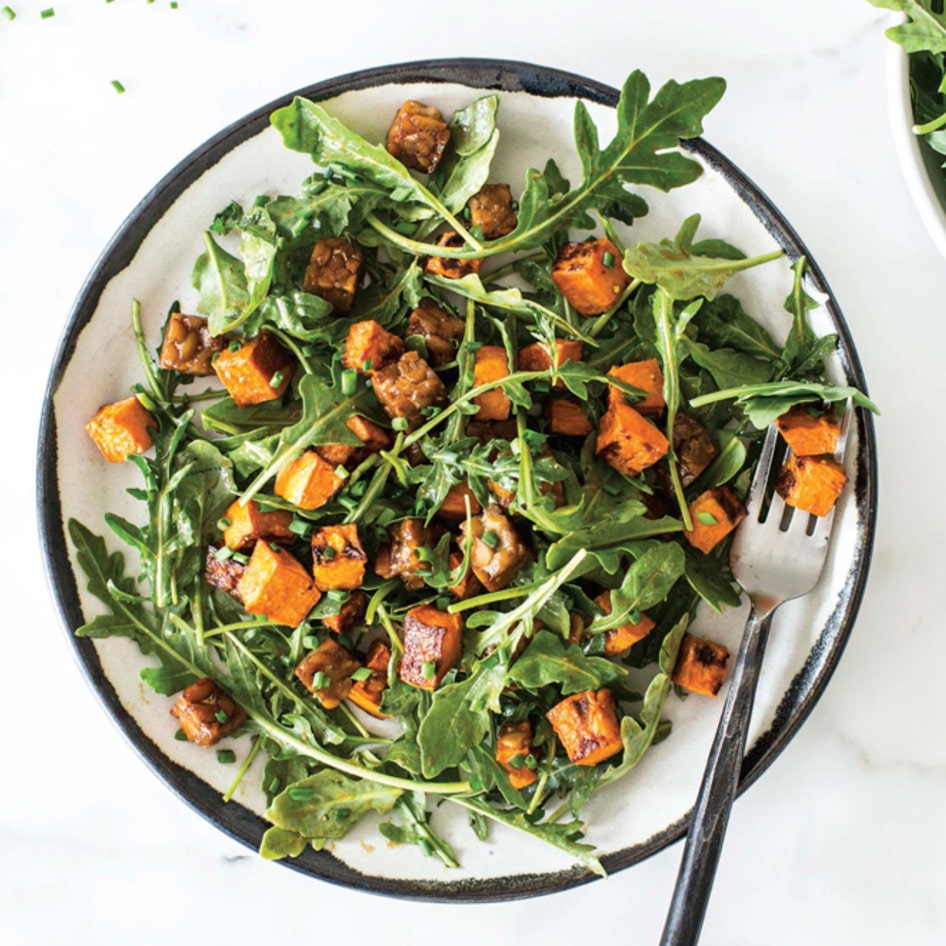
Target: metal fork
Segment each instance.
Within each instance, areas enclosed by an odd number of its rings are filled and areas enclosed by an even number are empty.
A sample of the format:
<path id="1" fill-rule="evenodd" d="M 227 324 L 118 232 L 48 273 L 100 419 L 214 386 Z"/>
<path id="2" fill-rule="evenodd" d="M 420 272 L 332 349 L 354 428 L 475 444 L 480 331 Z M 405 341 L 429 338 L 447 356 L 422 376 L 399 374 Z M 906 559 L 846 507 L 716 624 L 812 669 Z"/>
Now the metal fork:
<path id="1" fill-rule="evenodd" d="M 698 941 L 740 773 L 757 682 L 773 613 L 783 602 L 807 594 L 817 583 L 825 560 L 835 512 L 819 519 L 791 509 L 777 494 L 767 501 L 778 436 L 774 425 L 769 428 L 747 500 L 748 515 L 736 531 L 730 555 L 732 573 L 751 601 L 751 608 L 726 699 L 692 815 L 683 855 L 660 946 L 692 946 Z M 836 458 L 842 461 L 853 410 L 849 404 L 843 416 Z"/>

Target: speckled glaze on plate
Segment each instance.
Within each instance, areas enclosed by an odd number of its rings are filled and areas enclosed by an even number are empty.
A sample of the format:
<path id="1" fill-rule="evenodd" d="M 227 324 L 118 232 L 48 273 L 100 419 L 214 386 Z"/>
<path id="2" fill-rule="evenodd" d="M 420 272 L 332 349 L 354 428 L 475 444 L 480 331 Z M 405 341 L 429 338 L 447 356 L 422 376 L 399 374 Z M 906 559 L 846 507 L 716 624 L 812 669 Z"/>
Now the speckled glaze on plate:
<path id="1" fill-rule="evenodd" d="M 50 582 L 79 663 L 97 694 L 136 750 L 177 795 L 231 836 L 256 849 L 264 830 L 257 760 L 232 803 L 220 801 L 234 768 L 217 764 L 215 754 L 176 740 L 168 712 L 172 699 L 154 695 L 139 681 L 138 670 L 149 661 L 125 640 L 77 640 L 71 631 L 102 607 L 85 592 L 63 525 L 72 516 L 104 535 L 106 509 L 140 518 L 141 510 L 123 492 L 138 479 L 132 464 L 104 465 L 82 427 L 101 404 L 125 396 L 139 372 L 129 320 L 131 298 L 140 299 L 150 345 L 155 345 L 168 304 L 179 298 L 185 312 L 194 309 L 189 267 L 201 250 L 201 232 L 230 198 L 250 202 L 257 193 L 293 193 L 312 167 L 307 157 L 285 151 L 267 116 L 292 98 L 288 94 L 225 129 L 184 160 L 144 198 L 106 248 L 79 294 L 51 372 L 40 434 L 38 458 L 38 512 Z M 574 180 L 578 172 L 570 134 L 574 99 L 584 98 L 605 139 L 613 130 L 617 90 L 581 77 L 525 63 L 483 60 L 448 60 L 412 63 L 369 70 L 315 84 L 297 93 L 321 101 L 368 139 L 380 140 L 397 106 L 408 97 L 427 101 L 448 113 L 488 90 L 501 93 L 500 125 L 503 138 L 491 178 L 520 189 L 526 169 L 554 156 Z M 762 676 L 741 781 L 743 790 L 767 768 L 803 723 L 838 663 L 860 603 L 869 565 L 876 510 L 876 457 L 871 419 L 859 413 L 847 462 L 852 482 L 838 509 L 836 534 L 822 581 L 810 597 L 786 605 L 776 619 Z M 455 848 L 463 867 L 451 871 L 412 848 L 387 845 L 370 817 L 332 849 L 281 862 L 297 870 L 348 887 L 403 897 L 454 902 L 500 900 L 548 894 L 594 879 L 559 852 L 528 837 L 494 826 L 486 843 L 476 841 L 462 812 L 444 803 L 433 814 L 434 823 Z M 672 235 L 685 215 L 701 212 L 705 237 L 723 237 L 755 254 L 780 246 L 788 259 L 740 275 L 727 287 L 780 339 L 790 319 L 781 307 L 791 285 L 788 262 L 803 254 L 811 261 L 805 289 L 825 303 L 815 315 L 815 330 L 839 334 L 839 349 L 829 368 L 832 379 L 866 388 L 851 337 L 821 272 L 790 225 L 743 173 L 702 139 L 683 146 L 705 169 L 699 182 L 666 196 L 641 187 L 652 212 L 633 226 L 633 241 Z M 682 836 L 722 703 L 694 697 L 683 701 L 670 697 L 665 714 L 673 721 L 673 736 L 652 750 L 633 774 L 593 797 L 586 810 L 589 840 L 596 844 L 609 873 L 629 867 Z M 736 649 L 746 613 L 741 608 L 722 617 L 700 611 L 693 628 Z M 249 748 L 246 737 L 233 744 L 239 756 Z"/>

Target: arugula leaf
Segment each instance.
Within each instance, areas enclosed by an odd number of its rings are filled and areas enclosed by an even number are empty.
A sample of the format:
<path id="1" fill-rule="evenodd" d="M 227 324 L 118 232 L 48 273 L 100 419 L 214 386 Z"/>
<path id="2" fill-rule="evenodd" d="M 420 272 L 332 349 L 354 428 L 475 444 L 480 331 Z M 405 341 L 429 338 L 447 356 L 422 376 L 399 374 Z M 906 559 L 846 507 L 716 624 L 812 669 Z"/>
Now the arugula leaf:
<path id="1" fill-rule="evenodd" d="M 946 53 L 946 16 L 941 12 L 933 13 L 933 0 L 868 0 L 874 7 L 891 10 L 902 13 L 907 17 L 907 22 L 887 29 L 885 36 L 902 46 L 907 53 L 926 51 L 934 53 Z"/>
<path id="2" fill-rule="evenodd" d="M 308 840 L 297 832 L 273 826 L 266 830 L 262 838 L 259 853 L 262 858 L 269 860 L 277 860 L 287 857 L 295 857 L 300 855 L 308 845 Z"/>
<path id="3" fill-rule="evenodd" d="M 772 367 L 771 363 L 732 349 L 722 348 L 712 348 L 684 335 L 680 340 L 682 351 L 701 367 L 707 370 L 719 388 L 734 387 L 739 385 L 761 383 L 769 380 L 772 375 Z"/>
<path id="4" fill-rule="evenodd" d="M 729 348 L 758 358 L 774 361 L 780 357 L 782 351 L 764 328 L 744 311 L 742 304 L 735 296 L 722 294 L 706 302 L 701 308 L 695 323 L 698 327 L 700 339 L 714 349 Z"/>
<path id="5" fill-rule="evenodd" d="M 240 322 L 250 301 L 250 293 L 243 262 L 227 252 L 206 231 L 204 238 L 206 249 L 196 260 L 193 268 L 191 282 L 199 294 L 197 311 L 208 317 L 208 329 L 212 335 L 223 335 Z"/>
<path id="6" fill-rule="evenodd" d="M 720 614 L 728 607 L 738 607 L 741 600 L 740 592 L 736 589 L 734 580 L 728 566 L 728 562 L 721 557 L 688 551 L 685 560 L 685 574 L 688 585 L 715 611 Z"/>
<path id="7" fill-rule="evenodd" d="M 548 631 L 542 630 L 537 633 L 522 655 L 516 661 L 509 673 L 508 680 L 531 690 L 536 690 L 551 684 L 559 684 L 563 696 L 590 689 L 597 689 L 624 678 L 626 671 L 611 661 L 603 658 L 586 656 L 579 647 Z"/>

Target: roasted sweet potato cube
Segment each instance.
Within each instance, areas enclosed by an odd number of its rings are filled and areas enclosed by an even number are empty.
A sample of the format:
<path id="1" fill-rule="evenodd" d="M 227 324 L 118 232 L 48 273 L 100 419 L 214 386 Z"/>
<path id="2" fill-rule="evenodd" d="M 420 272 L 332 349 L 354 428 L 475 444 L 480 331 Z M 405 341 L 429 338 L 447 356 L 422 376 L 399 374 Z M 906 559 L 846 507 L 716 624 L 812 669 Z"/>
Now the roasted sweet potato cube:
<path id="1" fill-rule="evenodd" d="M 309 510 L 317 509 L 329 502 L 344 484 L 344 478 L 339 476 L 335 468 L 328 463 L 314 450 L 306 450 L 297 458 L 286 464 L 277 475 L 274 488 L 274 493 L 302 509 Z"/>
<path id="2" fill-rule="evenodd" d="M 251 548 L 258 539 L 283 543 L 291 543 L 295 538 L 289 527 L 292 521 L 292 513 L 286 510 L 262 511 L 259 503 L 253 499 L 243 505 L 237 500 L 229 506 L 225 514 L 225 518 L 229 524 L 225 527 L 224 536 L 225 544 L 234 551 L 245 551 Z"/>
<path id="3" fill-rule="evenodd" d="M 464 522 L 460 526 L 465 538 L 472 536 L 471 565 L 475 576 L 488 591 L 500 590 L 509 584 L 528 557 L 529 553 L 512 524 L 499 505 L 490 503 L 479 516 Z"/>
<path id="4" fill-rule="evenodd" d="M 400 107 L 386 135 L 386 150 L 408 168 L 426 173 L 433 173 L 439 163 L 450 137 L 449 129 L 439 110 L 410 99 Z"/>
<path id="5" fill-rule="evenodd" d="M 609 689 L 603 688 L 597 691 L 589 690 L 570 695 L 551 708 L 546 715 L 572 763 L 580 765 L 594 765 L 619 753 L 623 747 L 612 695 Z"/>
<path id="6" fill-rule="evenodd" d="M 477 418 L 468 422 L 465 429 L 465 436 L 476 437 L 482 446 L 495 439 L 507 440 L 513 440 L 518 436 L 516 423 L 514 419 L 496 422 L 486 422 Z"/>
<path id="7" fill-rule="evenodd" d="M 476 596 L 484 592 L 483 587 L 471 569 L 468 565 L 466 572 L 459 577 L 456 584 L 448 588 L 449 592 L 460 600 Z M 463 555 L 455 551 L 450 553 L 449 564 L 452 571 L 459 569 L 463 562 Z"/>
<path id="8" fill-rule="evenodd" d="M 322 591 L 335 590 L 354 590 L 363 583 L 367 558 L 358 536 L 357 525 L 353 524 L 323 526 L 313 534 L 311 544 L 313 563 L 313 574 L 316 586 Z"/>
<path id="9" fill-rule="evenodd" d="M 428 300 L 424 300 L 419 307 L 413 310 L 408 320 L 406 334 L 424 337 L 429 363 L 436 367 L 440 367 L 454 360 L 465 329 L 464 323 L 458 318 Z"/>
<path id="10" fill-rule="evenodd" d="M 655 626 L 655 622 L 647 615 L 642 613 L 638 622 L 631 621 L 605 632 L 605 656 L 610 657 L 617 657 L 624 656 L 634 644 L 646 637 Z M 612 614 L 611 591 L 605 590 L 593 599 L 606 616 Z"/>
<path id="11" fill-rule="evenodd" d="M 572 397 L 563 397 L 547 402 L 545 414 L 549 424 L 549 431 L 555 434 L 566 436 L 585 437 L 595 428 L 580 402 Z"/>
<path id="12" fill-rule="evenodd" d="M 656 463 L 668 453 L 669 443 L 662 432 L 626 403 L 617 402 L 611 405 L 600 421 L 595 453 L 620 472 L 630 476 L 635 476 Z"/>
<path id="13" fill-rule="evenodd" d="M 494 240 L 506 235 L 514 230 L 517 224 L 517 215 L 513 208 L 513 200 L 510 185 L 503 183 L 485 185 L 470 198 L 467 205 L 470 213 L 470 227 L 478 227 L 487 241 Z"/>
<path id="14" fill-rule="evenodd" d="M 237 729 L 246 719 L 246 712 L 210 678 L 205 677 L 188 686 L 180 695 L 170 711 L 177 720 L 181 729 L 190 741 L 201 747 L 210 747 Z"/>
<path id="15" fill-rule="evenodd" d="M 351 676 L 362 666 L 348 650 L 341 646 L 333 639 L 329 638 L 307 654 L 295 668 L 294 674 L 311 693 L 317 697 L 325 709 L 332 709 L 349 696 L 353 683 Z"/>
<path id="16" fill-rule="evenodd" d="M 647 359 L 612 367 L 607 374 L 647 393 L 645 397 L 633 403 L 633 408 L 643 415 L 660 415 L 666 406 L 663 394 L 663 377 L 659 362 L 655 359 Z M 609 408 L 616 402 L 626 403 L 624 392 L 615 386 L 609 386 Z"/>
<path id="17" fill-rule="evenodd" d="M 459 279 L 471 274 L 479 273 L 483 262 L 483 258 L 463 259 L 458 259 L 446 257 L 432 257 L 427 259 L 424 265 L 425 272 L 432 275 L 437 275 L 450 279 Z M 465 245 L 464 239 L 454 231 L 447 231 L 439 236 L 436 241 L 436 245 L 442 247 L 460 248 Z"/>
<path id="18" fill-rule="evenodd" d="M 694 417 L 679 411 L 674 418 L 673 435 L 674 453 L 682 485 L 687 488 L 706 469 L 719 453 L 719 449 L 706 430 Z"/>
<path id="19" fill-rule="evenodd" d="M 436 514 L 440 518 L 448 521 L 457 522 L 466 519 L 466 505 L 468 500 L 472 516 L 481 513 L 481 506 L 475 495 L 466 483 L 458 483 L 451 486 Z"/>
<path id="20" fill-rule="evenodd" d="M 442 405 L 446 400 L 446 390 L 443 383 L 427 362 L 415 352 L 409 350 L 396 361 L 373 373 L 371 380 L 373 390 L 382 407 L 390 418 L 404 418 L 408 424 L 408 429 L 415 429 L 424 421 L 423 412 L 425 408 Z"/>
<path id="21" fill-rule="evenodd" d="M 503 379 L 509 375 L 509 361 L 504 346 L 484 345 L 475 352 L 474 375 L 474 387 Z M 500 387 L 496 387 L 475 397 L 472 402 L 478 405 L 477 419 L 483 421 L 503 421 L 509 419 L 511 411 L 511 401 L 503 392 Z"/>
<path id="22" fill-rule="evenodd" d="M 616 304 L 621 294 L 631 281 L 630 276 L 623 270 L 621 253 L 607 238 L 603 237 L 596 240 L 587 242 L 567 242 L 561 248 L 552 268 L 552 278 L 561 293 L 577 312 L 584 316 L 591 316 L 601 314 Z"/>
<path id="23" fill-rule="evenodd" d="M 237 587 L 237 592 L 247 611 L 252 614 L 262 614 L 274 623 L 295 627 L 305 618 L 321 597 L 321 593 L 315 586 L 311 576 L 305 567 L 287 551 L 276 545 L 263 541 L 258 541 Z"/>
<path id="24" fill-rule="evenodd" d="M 368 375 L 397 360 L 405 351 L 404 343 L 400 338 L 388 332 L 372 319 L 351 324 L 346 341 L 342 361 L 345 367 L 355 370 L 362 374 Z"/>
<path id="25" fill-rule="evenodd" d="M 834 453 L 837 447 L 840 435 L 840 424 L 833 407 L 826 411 L 822 411 L 820 404 L 800 404 L 794 406 L 787 412 L 776 419 L 776 426 L 796 457 L 808 456 L 829 455 Z"/>
<path id="26" fill-rule="evenodd" d="M 326 628 L 334 633 L 341 634 L 346 633 L 362 621 L 365 615 L 368 601 L 367 595 L 362 590 L 355 590 L 349 596 L 336 615 L 323 616 L 322 621 Z"/>
<path id="27" fill-rule="evenodd" d="M 737 527 L 747 514 L 744 506 L 729 486 L 722 486 L 702 493 L 689 504 L 689 511 L 694 529 L 683 532 L 689 543 L 705 554 L 709 552 L 732 531 Z"/>
<path id="28" fill-rule="evenodd" d="M 526 760 L 530 755 L 535 760 L 532 744 L 532 728 L 530 723 L 526 720 L 518 723 L 506 723 L 501 726 L 497 734 L 496 752 L 495 759 L 505 771 L 513 788 L 522 789 L 534 783 L 538 777 L 535 767 L 527 764 Z"/>
<path id="29" fill-rule="evenodd" d="M 179 312 L 175 312 L 170 315 L 166 324 L 160 358 L 161 368 L 195 376 L 214 375 L 213 361 L 214 355 L 222 351 L 226 342 L 222 336 L 212 336 L 209 331 L 206 319 L 197 316 L 185 315 Z"/>
<path id="30" fill-rule="evenodd" d="M 292 357 L 270 333 L 262 332 L 250 341 L 232 342 L 213 361 L 213 367 L 220 380 L 236 404 L 241 407 L 265 402 L 280 397 L 286 389 L 293 374 L 294 364 Z"/>
<path id="31" fill-rule="evenodd" d="M 238 597 L 237 588 L 246 566 L 230 557 L 218 557 L 221 550 L 219 546 L 209 545 L 205 558 L 205 581 L 212 586 L 235 597 Z"/>
<path id="32" fill-rule="evenodd" d="M 403 655 L 399 670 L 400 680 L 418 689 L 434 690 L 445 676 L 459 661 L 462 654 L 463 619 L 461 615 L 439 610 L 429 605 L 421 605 L 408 611 L 405 616 L 403 628 Z"/>
<path id="33" fill-rule="evenodd" d="M 345 239 L 328 237 L 317 241 L 313 248 L 303 279 L 303 290 L 324 299 L 333 306 L 333 314 L 344 315 L 350 312 L 363 273 L 364 259 L 362 252 Z"/>
<path id="34" fill-rule="evenodd" d="M 717 695 L 724 680 L 729 651 L 723 646 L 687 633 L 682 639 L 672 677 L 673 683 L 691 692 L 713 697 Z"/>
<path id="35" fill-rule="evenodd" d="M 380 549 L 375 565 L 376 572 L 384 578 L 401 577 L 407 589 L 418 590 L 424 586 L 423 575 L 431 570 L 430 562 L 420 559 L 419 548 L 431 550 L 436 542 L 437 532 L 424 524 L 423 520 L 418 518 L 408 518 L 393 524 L 388 530 L 389 544 Z"/>
<path id="36" fill-rule="evenodd" d="M 110 462 L 122 462 L 131 454 L 142 454 L 150 448 L 153 442 L 149 429 L 157 429 L 157 423 L 150 413 L 143 407 L 136 397 L 132 396 L 114 403 L 102 406 L 86 425 L 87 432 L 105 459 Z"/>
<path id="37" fill-rule="evenodd" d="M 387 714 L 380 712 L 380 706 L 384 692 L 387 687 L 387 675 L 391 654 L 390 648 L 381 640 L 375 640 L 371 647 L 364 667 L 371 671 L 370 676 L 353 682 L 348 699 L 362 710 L 377 718 L 390 718 Z"/>
<path id="38" fill-rule="evenodd" d="M 359 415 L 355 415 L 346 421 L 346 425 L 362 442 L 363 446 L 359 447 L 345 444 L 329 444 L 316 447 L 316 452 L 332 467 L 344 466 L 349 469 L 353 469 L 369 455 L 391 447 L 392 440 L 387 431 L 371 421 Z"/>
<path id="39" fill-rule="evenodd" d="M 517 355 L 517 369 L 521 371 L 547 371 L 552 367 L 553 361 L 552 352 L 547 344 L 543 342 L 534 342 L 520 349 Z M 583 352 L 583 342 L 579 340 L 568 340 L 556 339 L 554 343 L 555 366 L 560 367 L 569 361 L 576 362 L 581 361 Z M 566 385 L 559 379 L 553 386 L 556 389 L 562 389 Z"/>
<path id="40" fill-rule="evenodd" d="M 791 455 L 780 470 L 776 480 L 776 490 L 788 505 L 817 516 L 826 516 L 833 508 L 844 488 L 847 478 L 843 467 L 831 456 L 799 456 Z"/>

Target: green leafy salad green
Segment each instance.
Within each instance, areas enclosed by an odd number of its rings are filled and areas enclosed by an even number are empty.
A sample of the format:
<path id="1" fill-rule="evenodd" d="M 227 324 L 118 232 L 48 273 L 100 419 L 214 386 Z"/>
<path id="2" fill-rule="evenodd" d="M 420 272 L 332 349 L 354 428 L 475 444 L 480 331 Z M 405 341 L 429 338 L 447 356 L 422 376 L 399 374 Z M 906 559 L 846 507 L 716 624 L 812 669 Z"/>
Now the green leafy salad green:
<path id="1" fill-rule="evenodd" d="M 744 496 L 766 425 L 795 404 L 845 400 L 872 406 L 858 391 L 826 384 L 824 361 L 837 339 L 816 336 L 807 318 L 814 303 L 802 289 L 805 260 L 797 259 L 780 343 L 723 289 L 730 276 L 781 256 L 777 251 L 751 257 L 722 239 L 698 239 L 698 215 L 660 242 L 628 244 L 628 228 L 649 209 L 634 185 L 669 191 L 697 180 L 702 166 L 675 146 L 702 132 L 702 120 L 725 91 L 721 78 L 667 83 L 654 94 L 639 71 L 622 88 L 614 138 L 603 145 L 585 104 L 576 102 L 574 127 L 580 179 L 567 181 L 553 158 L 524 174 L 513 227 L 489 240 L 467 210 L 487 182 L 500 139 L 500 96 L 481 97 L 449 119 L 450 142 L 433 174 L 414 174 L 382 145 L 370 144 L 317 103 L 298 98 L 271 117 L 287 148 L 310 154 L 317 168 L 295 196 L 265 196 L 221 210 L 205 234 L 192 279 L 210 336 L 226 336 L 215 366 L 255 338 L 275 340 L 293 367 L 268 379 L 277 395 L 244 405 L 218 386 L 196 393 L 188 373 L 161 367 L 133 309 L 143 379 L 133 392 L 151 417 L 153 451 L 130 454 L 144 481 L 131 492 L 146 510 L 136 523 L 109 512 L 105 523 L 131 549 L 134 565 L 79 521 L 68 526 L 89 590 L 106 608 L 76 632 L 90 638 L 128 637 L 155 660 L 140 675 L 159 694 L 171 696 L 207 677 L 246 715 L 236 734 L 247 737 L 227 800 L 256 761 L 267 803 L 264 857 L 293 856 L 341 838 L 367 812 L 381 816 L 381 834 L 456 866 L 457 855 L 431 824 L 428 811 L 443 800 L 461 809 L 478 839 L 496 822 L 554 845 L 592 872 L 604 873 L 584 834 L 583 810 L 592 794 L 626 776 L 671 729 L 662 716 L 681 642 L 700 603 L 718 611 L 738 604 L 725 539 L 704 553 L 687 540 L 695 531 L 720 525 L 712 512 L 691 513 L 694 498 L 720 488 Z M 367 566 L 354 587 L 329 586 L 296 625 L 272 619 L 274 603 L 248 610 L 248 578 L 258 555 L 311 574 L 334 560 L 315 538 L 341 525 L 352 528 Z M 608 372 L 617 366 L 651 361 L 660 367 L 659 410 L 641 423 L 666 444 L 664 454 L 636 473 L 615 465 L 599 442 L 611 416 L 655 394 Z M 408 420 L 383 397 L 381 364 L 343 362 L 356 326 L 365 323 L 405 353 L 396 364 L 422 365 L 422 380 L 397 395 L 411 399 L 425 384 L 443 391 Z M 576 232 L 608 241 L 602 267 L 620 273 L 623 287 L 601 311 L 581 315 L 552 278 L 563 253 L 593 246 L 572 241 Z M 348 313 L 311 288 L 305 275 L 319 240 L 342 238 L 362 254 L 365 269 Z M 606 754 L 582 756 L 551 711 L 576 699 L 614 723 Z M 314 507 L 281 486 L 294 463 L 344 447 L 332 490 Z M 223 544 L 236 509 L 285 514 L 288 532 L 241 551 Z M 460 326 L 445 358 L 433 359 L 433 339 L 407 329 L 411 312 L 434 306 Z M 539 366 L 520 357 L 528 345 L 553 353 L 561 343 L 580 343 L 580 356 Z M 369 451 L 347 423 L 356 414 L 382 431 L 385 445 Z M 345 697 L 371 678 L 382 696 L 370 716 Z M 701 469 L 688 471 L 683 455 L 696 427 L 710 446 Z M 343 679 L 326 663 L 306 677 L 299 668 L 327 647 L 343 657 Z M 550 420 L 549 408 L 568 399 L 584 418 L 574 430 Z M 219 565 L 242 574 L 236 592 L 205 579 Z M 616 632 L 646 620 L 651 628 L 627 646 L 610 646 Z M 447 661 L 439 633 L 461 628 L 456 659 Z M 418 536 L 406 566 L 397 544 L 408 525 Z M 525 734 L 521 751 L 503 756 L 500 744 L 507 733 Z M 491 377 L 479 373 L 484 350 L 508 369 Z M 485 403 L 508 412 L 503 423 L 482 421 Z M 382 669 L 365 665 L 374 642 L 384 644 Z M 440 507 L 459 494 L 460 514 L 444 520 Z M 472 574 L 483 582 L 459 594 L 456 586 Z M 440 625 L 417 628 L 416 616 L 433 614 Z M 500 578 L 490 567 L 510 547 Z M 430 259 L 470 270 L 436 270 Z"/>

